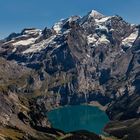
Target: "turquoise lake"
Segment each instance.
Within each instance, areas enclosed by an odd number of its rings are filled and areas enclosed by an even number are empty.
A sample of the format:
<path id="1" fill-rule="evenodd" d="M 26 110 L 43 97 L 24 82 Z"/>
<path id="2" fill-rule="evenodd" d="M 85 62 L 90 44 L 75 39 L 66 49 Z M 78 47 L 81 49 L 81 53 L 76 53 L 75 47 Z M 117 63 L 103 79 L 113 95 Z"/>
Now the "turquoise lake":
<path id="1" fill-rule="evenodd" d="M 84 105 L 78 105 L 76 106 L 69 106 L 53 110 L 47 113 L 47 115 L 53 127 L 64 131 L 65 132 L 70 132 L 80 130 L 87 130 L 91 132 L 95 132 L 97 134 L 101 134 L 103 133 L 103 129 L 109 120 L 105 112 L 104 112 L 100 110 L 96 107 Z"/>

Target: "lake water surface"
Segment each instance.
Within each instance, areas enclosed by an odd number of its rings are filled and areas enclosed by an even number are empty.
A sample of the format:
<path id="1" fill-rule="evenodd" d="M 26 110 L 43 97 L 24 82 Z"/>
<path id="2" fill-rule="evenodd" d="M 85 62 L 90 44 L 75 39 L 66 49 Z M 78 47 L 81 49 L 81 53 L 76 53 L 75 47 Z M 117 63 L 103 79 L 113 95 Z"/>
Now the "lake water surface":
<path id="1" fill-rule="evenodd" d="M 67 132 L 75 131 L 80 130 L 87 130 L 91 132 L 95 132 L 97 134 L 101 134 L 103 131 L 104 126 L 106 125 L 109 120 L 105 112 L 104 112 L 100 110 L 96 107 L 84 105 L 78 105 L 76 106 L 68 106 L 61 108 L 53 110 L 47 113 L 47 115 L 53 127 L 64 131 Z"/>

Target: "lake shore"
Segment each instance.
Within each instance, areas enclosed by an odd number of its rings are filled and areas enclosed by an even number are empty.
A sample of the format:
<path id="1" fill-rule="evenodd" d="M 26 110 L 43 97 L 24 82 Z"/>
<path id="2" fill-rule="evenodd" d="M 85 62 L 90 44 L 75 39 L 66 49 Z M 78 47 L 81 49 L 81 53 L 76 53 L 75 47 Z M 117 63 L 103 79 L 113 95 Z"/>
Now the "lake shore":
<path id="1" fill-rule="evenodd" d="M 83 103 L 83 104 L 81 104 L 81 105 L 89 105 L 90 106 L 96 107 L 105 112 L 108 106 L 108 104 L 106 106 L 101 105 L 98 101 L 92 101 L 88 103 Z M 67 107 L 67 106 L 74 106 L 74 105 L 64 105 L 65 106 L 58 105 L 49 109 L 48 111 L 51 111 L 56 109 L 59 109 L 64 107 Z M 80 104 L 79 104 L 80 105 Z"/>
<path id="2" fill-rule="evenodd" d="M 95 101 L 91 101 L 91 102 L 87 104 L 91 106 L 98 107 L 100 110 L 105 111 L 106 111 L 107 107 L 107 105 L 105 106 L 101 105 L 99 102 Z"/>

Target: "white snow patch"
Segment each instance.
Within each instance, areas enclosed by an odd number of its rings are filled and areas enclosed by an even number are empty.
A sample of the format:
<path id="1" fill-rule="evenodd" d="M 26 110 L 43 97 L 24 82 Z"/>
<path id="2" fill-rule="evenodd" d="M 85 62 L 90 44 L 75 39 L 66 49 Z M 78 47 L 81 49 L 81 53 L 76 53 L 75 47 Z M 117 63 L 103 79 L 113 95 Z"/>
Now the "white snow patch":
<path id="1" fill-rule="evenodd" d="M 113 32 L 115 30 L 111 28 L 110 31 Z"/>
<path id="2" fill-rule="evenodd" d="M 102 35 L 98 40 L 96 43 L 97 45 L 102 44 L 107 44 L 111 42 L 105 37 L 107 36 L 103 35 Z"/>
<path id="3" fill-rule="evenodd" d="M 87 54 L 87 57 L 90 58 L 90 55 Z"/>
<path id="4" fill-rule="evenodd" d="M 95 10 L 92 10 L 89 15 L 89 19 L 91 17 L 99 19 L 97 18 L 103 18 L 105 16 Z"/>
<path id="5" fill-rule="evenodd" d="M 24 31 L 25 34 L 32 35 L 37 35 L 42 33 L 42 30 L 38 29 L 28 29 Z"/>
<path id="6" fill-rule="evenodd" d="M 51 37 L 38 43 L 33 45 L 29 48 L 23 52 L 21 53 L 25 54 L 29 53 L 33 53 L 41 51 L 41 50 L 46 48 L 49 44 L 54 43 L 53 41 L 56 36 L 51 36 Z"/>
<path id="7" fill-rule="evenodd" d="M 14 53 L 17 49 L 18 48 L 15 48 L 11 51 Z"/>
<path id="8" fill-rule="evenodd" d="M 63 45 L 56 45 L 55 48 L 58 48 L 62 46 Z"/>
<path id="9" fill-rule="evenodd" d="M 70 19 L 69 17 L 67 21 L 71 22 L 74 21 L 78 20 L 80 17 L 78 16 L 71 16 Z"/>
<path id="10" fill-rule="evenodd" d="M 126 46 L 131 47 L 134 42 L 137 38 L 138 37 L 138 33 L 139 33 L 137 29 L 136 31 L 132 33 L 126 38 L 122 40 L 122 45 Z"/>
<path id="11" fill-rule="evenodd" d="M 104 17 L 100 19 L 95 19 L 95 22 L 98 23 L 103 23 L 107 21 L 107 20 L 111 18 L 110 16 L 108 17 Z"/>
<path id="12" fill-rule="evenodd" d="M 23 45 L 24 46 L 29 45 L 34 43 L 37 38 L 30 38 L 26 40 L 21 40 L 14 43 L 12 44 L 15 46 Z"/>
<path id="13" fill-rule="evenodd" d="M 59 33 L 61 31 L 62 27 L 63 21 L 58 21 L 60 22 L 56 23 L 55 24 L 53 27 L 53 29 L 57 32 L 55 33 Z"/>
<path id="14" fill-rule="evenodd" d="M 68 32 L 69 34 L 71 29 L 68 29 L 62 33 L 65 35 L 68 34 Z"/>
<path id="15" fill-rule="evenodd" d="M 96 42 L 97 40 L 96 36 L 91 34 L 92 35 L 87 36 L 87 40 L 88 44 L 91 44 Z"/>
<path id="16" fill-rule="evenodd" d="M 106 30 L 108 33 L 108 28 L 106 26 L 102 25 L 99 25 L 98 23 L 98 28 L 101 30 Z"/>

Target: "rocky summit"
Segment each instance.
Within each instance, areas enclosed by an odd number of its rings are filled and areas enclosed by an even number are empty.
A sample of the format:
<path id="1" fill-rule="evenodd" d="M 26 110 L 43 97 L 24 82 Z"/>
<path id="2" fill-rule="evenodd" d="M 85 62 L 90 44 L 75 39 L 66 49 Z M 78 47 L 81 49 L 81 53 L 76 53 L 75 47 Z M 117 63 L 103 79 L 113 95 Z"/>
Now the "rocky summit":
<path id="1" fill-rule="evenodd" d="M 27 28 L 22 30 L 21 33 L 12 33 L 6 38 L 0 41 L 0 125 L 0 138 L 5 139 L 11 138 L 16 140 L 21 139 L 42 139 L 54 140 L 63 135 L 64 133 L 51 127 L 50 123 L 47 119 L 45 113 L 51 109 L 66 105 L 73 105 L 93 102 L 94 101 L 106 107 L 106 112 L 110 119 L 110 123 L 105 127 L 105 131 L 112 136 L 125 140 L 140 140 L 140 26 L 128 23 L 121 17 L 117 15 L 113 16 L 106 16 L 94 10 L 93 10 L 83 17 L 77 16 L 72 16 L 66 19 L 61 20 L 55 24 L 52 28 L 46 28 L 43 30 L 32 28 Z M 94 139 L 94 133 L 92 138 L 87 138 L 87 140 Z M 102 139 L 95 135 L 95 139 Z"/>

